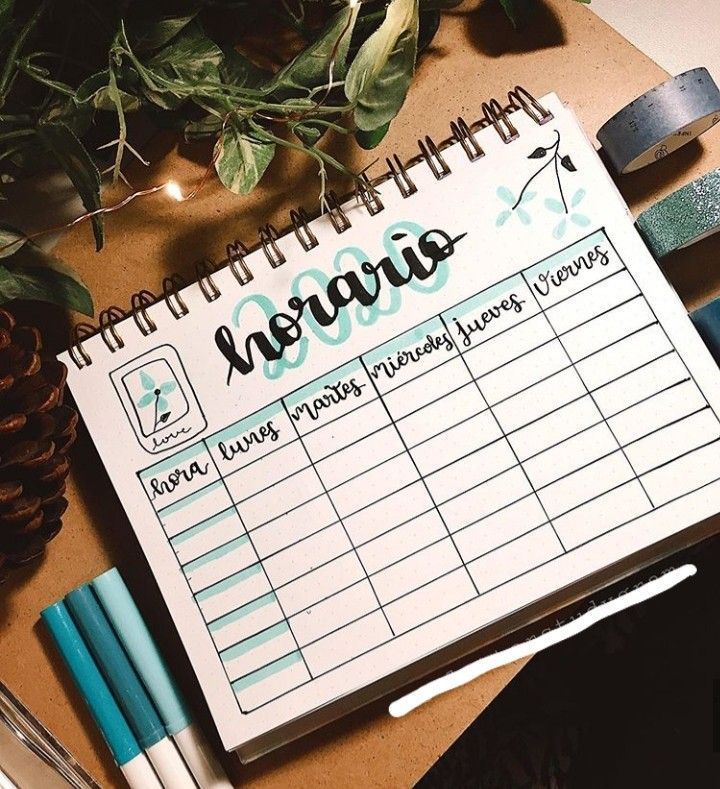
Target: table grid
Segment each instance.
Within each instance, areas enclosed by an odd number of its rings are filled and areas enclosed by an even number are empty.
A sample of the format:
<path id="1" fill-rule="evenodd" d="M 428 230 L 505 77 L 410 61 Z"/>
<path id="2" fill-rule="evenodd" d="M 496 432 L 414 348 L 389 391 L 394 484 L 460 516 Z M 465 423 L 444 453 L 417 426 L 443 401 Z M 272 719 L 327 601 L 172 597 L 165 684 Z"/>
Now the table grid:
<path id="1" fill-rule="evenodd" d="M 257 709 L 431 621 L 689 493 L 680 481 L 687 476 L 694 491 L 713 483 L 720 454 L 720 422 L 606 234 L 603 229 L 452 307 L 138 474 L 173 550 L 243 713 Z"/>

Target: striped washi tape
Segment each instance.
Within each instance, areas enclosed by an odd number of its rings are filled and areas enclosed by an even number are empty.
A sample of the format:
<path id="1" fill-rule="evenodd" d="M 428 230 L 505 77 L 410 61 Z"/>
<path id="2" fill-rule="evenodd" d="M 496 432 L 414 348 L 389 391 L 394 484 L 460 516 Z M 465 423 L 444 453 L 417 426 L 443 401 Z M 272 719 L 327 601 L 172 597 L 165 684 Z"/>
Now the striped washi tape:
<path id="1" fill-rule="evenodd" d="M 680 188 L 641 213 L 637 219 L 637 226 L 656 259 L 661 258 L 675 250 L 689 245 L 720 231 L 720 167 Z"/>
<path id="2" fill-rule="evenodd" d="M 632 172 L 660 159 L 694 139 L 720 120 L 720 91 L 707 70 L 700 67 L 685 72 L 666 81 L 640 96 L 609 119 L 598 131 L 597 138 L 618 173 Z"/>

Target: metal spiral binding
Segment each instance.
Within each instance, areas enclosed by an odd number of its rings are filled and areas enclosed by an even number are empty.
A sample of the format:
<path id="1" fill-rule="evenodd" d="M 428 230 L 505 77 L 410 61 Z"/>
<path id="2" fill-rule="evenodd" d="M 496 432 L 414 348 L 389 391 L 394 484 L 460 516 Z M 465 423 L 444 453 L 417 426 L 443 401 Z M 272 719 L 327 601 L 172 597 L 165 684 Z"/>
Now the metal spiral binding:
<path id="1" fill-rule="evenodd" d="M 142 290 L 133 294 L 131 298 L 131 312 L 134 320 L 138 328 L 143 335 L 147 336 L 157 330 L 157 326 L 147 312 L 148 307 L 157 302 L 157 297 L 151 292 L 147 290 Z"/>
<path id="2" fill-rule="evenodd" d="M 470 127 L 462 117 L 458 117 L 457 120 L 450 123 L 450 127 L 455 140 L 460 143 L 468 158 L 471 162 L 477 160 L 485 155 L 484 151 L 477 141 L 476 137 L 472 132 Z"/>
<path id="3" fill-rule="evenodd" d="M 215 272 L 216 268 L 212 261 L 208 259 L 203 259 L 195 263 L 196 279 L 206 300 L 210 303 L 220 297 L 221 293 L 214 281 L 211 275 Z"/>
<path id="4" fill-rule="evenodd" d="M 127 312 L 116 306 L 111 306 L 99 313 L 99 326 L 101 337 L 110 351 L 114 353 L 124 347 L 124 342 L 117 329 L 115 324 L 127 317 Z"/>
<path id="5" fill-rule="evenodd" d="M 245 261 L 245 257 L 250 253 L 247 247 L 240 241 L 236 239 L 226 245 L 226 249 L 227 263 L 231 271 L 241 286 L 249 283 L 253 279 L 253 275 Z"/>
<path id="6" fill-rule="evenodd" d="M 484 117 L 488 124 L 493 126 L 505 144 L 515 140 L 519 136 L 516 128 L 509 118 L 507 110 L 502 107 L 496 99 L 492 99 L 489 103 L 483 102 L 482 107 Z"/>
<path id="7" fill-rule="evenodd" d="M 259 229 L 260 242 L 264 253 L 272 268 L 276 268 L 286 262 L 286 258 L 277 245 L 276 241 L 279 237 L 279 233 L 272 224 L 267 224 Z"/>
<path id="8" fill-rule="evenodd" d="M 346 231 L 351 227 L 351 223 L 341 206 L 341 202 L 334 191 L 330 190 L 325 197 L 325 201 L 327 205 L 327 213 L 332 224 L 336 232 L 340 234 Z"/>
<path id="9" fill-rule="evenodd" d="M 306 252 L 318 245 L 318 240 L 310 226 L 310 219 L 304 208 L 300 207 L 290 211 L 290 217 L 294 232 L 300 244 Z"/>
<path id="10" fill-rule="evenodd" d="M 504 108 L 495 98 L 481 104 L 482 119 L 470 125 L 461 116 L 450 123 L 451 137 L 438 144 L 428 135 L 418 141 L 420 154 L 404 164 L 396 153 L 386 159 L 388 171 L 370 180 L 364 172 L 357 178 L 355 193 L 371 217 L 379 213 L 385 208 L 377 187 L 392 180 L 404 200 L 416 193 L 418 188 L 407 170 L 419 162 L 425 162 L 436 180 L 440 180 L 452 173 L 442 151 L 458 142 L 472 163 L 486 156 L 476 137 L 476 131 L 492 126 L 505 144 L 516 140 L 519 134 L 509 115 L 521 110 L 540 126 L 553 119 L 553 114 L 522 86 L 517 85 L 507 93 L 508 104 Z M 195 264 L 197 282 L 207 302 L 216 301 L 222 295 L 212 275 L 223 266 L 229 267 L 239 285 L 245 286 L 255 278 L 245 259 L 254 249 L 261 248 L 272 268 L 280 267 L 287 260 L 277 243 L 282 234 L 270 223 L 258 230 L 259 242 L 252 250 L 236 239 L 226 244 L 226 259 L 216 266 L 207 258 Z M 180 275 L 174 274 L 163 280 L 162 293 L 159 297 L 145 289 L 132 295 L 130 314 L 141 333 L 146 337 L 158 328 L 146 309 L 163 299 L 174 318 L 180 319 L 190 312 L 180 292 L 187 284 Z M 112 353 L 124 348 L 123 340 L 115 325 L 129 315 L 119 308 L 112 306 L 100 313 L 98 328 L 86 323 L 77 323 L 73 328 L 69 355 L 78 368 L 89 366 L 93 360 L 82 342 L 98 333 Z M 312 227 L 312 219 L 303 208 L 290 210 L 290 225 L 288 230 L 293 232 L 303 250 L 308 252 L 319 244 Z M 352 224 L 334 190 L 325 195 L 326 214 L 338 235 L 348 230 Z"/>
<path id="11" fill-rule="evenodd" d="M 438 147 L 431 137 L 426 135 L 424 141 L 420 139 L 418 141 L 422 156 L 427 163 L 436 179 L 440 180 L 450 174 L 451 170 L 441 153 Z"/>
<path id="12" fill-rule="evenodd" d="M 175 273 L 164 278 L 162 283 L 163 293 L 163 297 L 171 313 L 176 319 L 180 319 L 189 313 L 189 311 L 179 291 L 188 284 L 179 274 Z"/>

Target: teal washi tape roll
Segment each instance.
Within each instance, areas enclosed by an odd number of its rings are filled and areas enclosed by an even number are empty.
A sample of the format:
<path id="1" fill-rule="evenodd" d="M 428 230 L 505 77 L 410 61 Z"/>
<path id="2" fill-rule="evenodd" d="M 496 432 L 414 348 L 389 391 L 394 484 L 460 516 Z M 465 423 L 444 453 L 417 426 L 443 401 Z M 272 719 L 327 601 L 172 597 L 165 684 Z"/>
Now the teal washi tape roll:
<path id="1" fill-rule="evenodd" d="M 720 231 L 720 167 L 686 185 L 672 193 L 641 213 L 637 219 L 637 226 L 656 259 L 660 259 L 676 249 L 688 246 L 708 236 Z"/>
<path id="2" fill-rule="evenodd" d="M 660 159 L 699 136 L 720 120 L 720 91 L 707 70 L 701 67 L 687 71 L 664 82 L 640 96 L 609 119 L 598 131 L 597 137 L 613 165 L 619 173 L 632 172 Z"/>

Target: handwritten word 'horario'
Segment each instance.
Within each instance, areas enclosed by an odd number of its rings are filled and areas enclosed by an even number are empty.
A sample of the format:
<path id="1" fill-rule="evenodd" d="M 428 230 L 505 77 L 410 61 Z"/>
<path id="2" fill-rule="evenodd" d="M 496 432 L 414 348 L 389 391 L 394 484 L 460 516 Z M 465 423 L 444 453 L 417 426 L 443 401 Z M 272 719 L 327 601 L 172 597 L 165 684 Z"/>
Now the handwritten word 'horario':
<path id="1" fill-rule="evenodd" d="M 454 237 L 439 229 L 432 229 L 424 233 L 417 241 L 417 251 L 410 245 L 402 248 L 401 253 L 404 263 L 399 265 L 388 255 L 376 263 L 364 262 L 360 265 L 361 272 L 350 271 L 332 278 L 328 283 L 324 294 L 313 294 L 306 298 L 292 297 L 286 301 L 291 312 L 278 312 L 269 319 L 267 331 L 252 332 L 243 340 L 244 355 L 237 348 L 231 330 L 226 326 L 220 326 L 215 333 L 215 344 L 229 363 L 227 379 L 229 385 L 234 370 L 246 376 L 255 369 L 254 350 L 258 351 L 268 361 L 280 359 L 287 348 L 298 342 L 303 335 L 303 316 L 307 310 L 316 323 L 322 326 L 330 326 L 336 321 L 341 310 L 356 302 L 365 307 L 373 306 L 386 286 L 400 288 L 413 280 L 425 280 L 433 276 L 440 265 L 453 255 L 456 244 L 467 234 L 463 233 Z M 404 233 L 396 233 L 391 237 L 397 242 L 406 237 Z"/>

